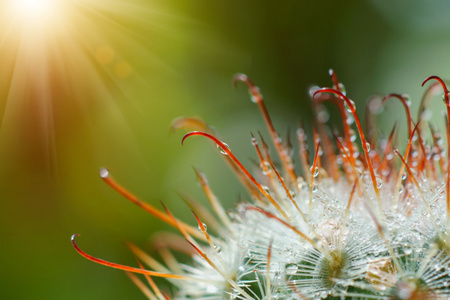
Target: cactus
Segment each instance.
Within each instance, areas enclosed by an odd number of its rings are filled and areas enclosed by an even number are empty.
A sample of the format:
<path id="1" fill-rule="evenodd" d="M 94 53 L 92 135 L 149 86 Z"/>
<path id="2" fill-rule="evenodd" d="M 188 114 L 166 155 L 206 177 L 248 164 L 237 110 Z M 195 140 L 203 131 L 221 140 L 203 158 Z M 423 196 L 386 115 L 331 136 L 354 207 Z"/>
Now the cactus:
<path id="1" fill-rule="evenodd" d="M 405 152 L 401 154 L 394 146 L 395 127 L 387 139 L 380 138 L 375 131 L 375 124 L 368 119 L 367 134 L 364 133 L 353 101 L 349 99 L 334 72 L 330 70 L 333 88 L 311 88 L 310 94 L 317 117 L 312 144 L 314 151 L 308 152 L 305 131 L 301 128 L 297 130 L 299 168 L 295 168 L 293 148 L 289 140 L 283 143 L 274 127 L 258 87 L 244 73 L 234 76 L 234 83 L 242 82 L 248 86 L 252 100 L 260 109 L 278 157 L 272 157 L 264 140 L 252 136 L 251 141 L 259 161 L 260 170 L 251 172 L 245 168 L 227 145 L 219 139 L 213 130 L 202 121 L 191 118 L 179 118 L 173 124 L 173 128 L 194 128 L 198 130 L 185 134 L 182 143 L 195 136 L 201 136 L 213 142 L 249 193 L 249 202 L 237 204 L 233 211 L 225 211 L 210 188 L 204 174 L 196 169 L 196 174 L 213 210 L 213 214 L 206 212 L 194 203 L 190 204 L 198 229 L 174 217 L 165 206 L 163 211 L 139 199 L 114 180 L 106 169 L 100 171 L 105 182 L 129 200 L 163 221 L 177 228 L 185 240 L 172 236 L 162 238 L 164 265 L 156 261 L 135 245 L 128 245 L 140 262 L 137 268 L 106 261 L 87 254 L 75 242 L 76 235 L 72 236 L 72 244 L 78 252 L 89 260 L 125 271 L 149 299 L 418 299 L 448 299 L 450 295 L 450 236 L 447 232 L 450 218 L 450 195 L 449 191 L 450 161 L 439 135 L 433 128 L 430 144 L 421 137 L 428 125 L 423 117 L 432 96 L 442 91 L 446 108 L 450 111 L 449 94 L 445 82 L 437 76 L 428 77 L 422 85 L 433 79 L 423 98 L 416 124 L 412 119 L 407 95 L 391 94 L 383 98 L 372 98 L 367 107 L 367 117 L 390 99 L 401 101 L 407 114 L 408 139 Z M 326 100 L 336 104 L 344 122 L 340 133 L 328 129 L 323 104 Z M 175 246 L 192 257 L 191 266 L 173 261 L 170 251 Z M 170 294 L 161 290 L 153 281 L 153 277 L 166 278 L 174 288 Z M 144 274 L 147 283 L 142 282 L 135 274 Z"/>

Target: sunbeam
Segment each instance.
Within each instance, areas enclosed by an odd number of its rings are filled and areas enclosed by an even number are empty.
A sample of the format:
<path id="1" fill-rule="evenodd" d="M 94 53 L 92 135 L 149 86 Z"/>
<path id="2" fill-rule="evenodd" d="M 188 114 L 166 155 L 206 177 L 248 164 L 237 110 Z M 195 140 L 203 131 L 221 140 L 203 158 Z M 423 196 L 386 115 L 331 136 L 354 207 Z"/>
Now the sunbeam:
<path id="1" fill-rule="evenodd" d="M 38 19 L 42 20 L 50 16 L 57 11 L 58 2 L 53 0 L 17 0 L 10 3 L 12 10 L 20 17 L 30 20 Z"/>
<path id="2" fill-rule="evenodd" d="M 9 144 L 8 151 L 16 155 L 24 155 L 19 159 L 25 164 L 28 159 L 31 165 L 40 162 L 36 168 L 47 169 L 49 174 L 54 174 L 57 170 L 56 147 L 57 131 L 74 131 L 77 123 L 83 122 L 88 126 L 95 121 L 89 120 L 100 109 L 114 111 L 118 118 L 116 123 L 126 127 L 126 123 L 122 117 L 118 105 L 118 100 L 126 98 L 129 102 L 130 85 L 143 81 L 134 68 L 150 61 L 156 61 L 162 65 L 150 49 L 144 49 L 149 37 L 141 31 L 157 26 L 154 20 L 160 20 L 158 8 L 152 8 L 148 3 L 142 4 L 140 0 L 127 1 L 115 0 L 109 1 L 97 0 L 9 0 L 0 5 L 0 75 L 3 79 L 0 83 L 0 135 L 2 144 Z"/>

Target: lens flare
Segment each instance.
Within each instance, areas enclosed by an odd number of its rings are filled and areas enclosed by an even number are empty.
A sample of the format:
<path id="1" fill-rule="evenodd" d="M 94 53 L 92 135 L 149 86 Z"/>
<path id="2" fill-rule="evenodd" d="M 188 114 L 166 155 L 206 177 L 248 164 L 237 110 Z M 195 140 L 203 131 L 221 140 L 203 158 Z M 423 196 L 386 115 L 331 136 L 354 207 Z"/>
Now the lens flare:
<path id="1" fill-rule="evenodd" d="M 12 3 L 14 9 L 18 15 L 21 15 L 26 18 L 42 18 L 46 17 L 55 12 L 56 7 L 58 2 L 51 0 L 17 0 Z"/>
<path id="2" fill-rule="evenodd" d="M 135 66 L 159 67 L 163 65 L 145 45 L 152 36 L 147 30 L 165 26 L 166 14 L 161 13 L 161 9 L 139 0 L 1 0 L 0 5 L 0 104 L 0 134 L 1 144 L 8 145 L 7 154 L 17 160 L 30 163 L 40 162 L 38 169 L 48 168 L 48 173 L 57 173 L 56 145 L 59 132 L 76 132 L 75 123 L 89 127 L 100 107 L 117 112 L 115 124 L 121 123 L 120 128 L 128 127 L 116 104 L 123 99 L 130 100 L 133 89 L 129 86 L 143 81 L 141 77 L 134 81 L 139 75 Z M 17 153 L 23 153 L 23 157 L 17 157 Z"/>

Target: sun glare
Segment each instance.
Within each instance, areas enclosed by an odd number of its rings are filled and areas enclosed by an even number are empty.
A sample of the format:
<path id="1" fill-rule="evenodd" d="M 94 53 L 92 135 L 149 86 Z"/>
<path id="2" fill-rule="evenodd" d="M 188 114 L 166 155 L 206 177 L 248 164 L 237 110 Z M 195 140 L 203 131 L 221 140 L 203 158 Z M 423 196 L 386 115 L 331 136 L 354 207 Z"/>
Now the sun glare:
<path id="1" fill-rule="evenodd" d="M 12 2 L 14 12 L 18 17 L 22 17 L 29 21 L 38 19 L 42 20 L 47 18 L 51 15 L 56 12 L 57 0 L 16 0 Z"/>
<path id="2" fill-rule="evenodd" d="M 163 22 L 169 20 L 164 13 L 140 0 L 0 0 L 0 93 L 0 155 L 3 145 L 17 145 L 17 149 L 25 149 L 19 160 L 14 147 L 8 148 L 8 155 L 20 161 L 39 155 L 53 175 L 57 171 L 56 142 L 67 137 L 60 132 L 76 132 L 74 124 L 82 120 L 89 124 L 98 118 L 97 109 L 104 107 L 117 112 L 117 122 L 122 122 L 120 113 L 115 101 L 131 95 L 136 81 L 143 82 L 134 68 L 139 64 L 151 62 L 151 66 L 160 67 L 161 62 L 146 49 L 148 28 L 159 28 Z"/>

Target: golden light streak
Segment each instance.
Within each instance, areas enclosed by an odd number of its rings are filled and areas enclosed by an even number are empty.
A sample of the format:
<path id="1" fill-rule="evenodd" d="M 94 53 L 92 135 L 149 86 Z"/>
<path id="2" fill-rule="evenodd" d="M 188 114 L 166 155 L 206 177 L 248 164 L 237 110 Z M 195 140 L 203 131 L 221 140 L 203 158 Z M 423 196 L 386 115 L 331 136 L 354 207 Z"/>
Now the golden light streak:
<path id="1" fill-rule="evenodd" d="M 123 99 L 130 100 L 131 89 L 129 85 L 144 81 L 135 70 L 136 66 L 157 60 L 150 49 L 145 49 L 147 40 L 153 36 L 142 34 L 162 19 L 157 17 L 158 8 L 138 0 L 2 0 L 0 4 L 0 80 L 0 139 L 2 144 L 14 145 L 8 147 L 8 154 L 26 165 L 40 161 L 36 169 L 47 169 L 47 173 L 57 173 L 56 154 L 58 138 L 58 131 L 75 130 L 74 125 L 84 121 L 86 127 L 95 122 L 94 118 L 99 109 L 108 110 L 116 116 L 115 124 L 120 124 L 121 128 L 129 127 L 116 104 Z M 17 157 L 16 153 L 23 153 L 23 157 Z M 158 68 L 164 65 L 158 60 Z"/>

